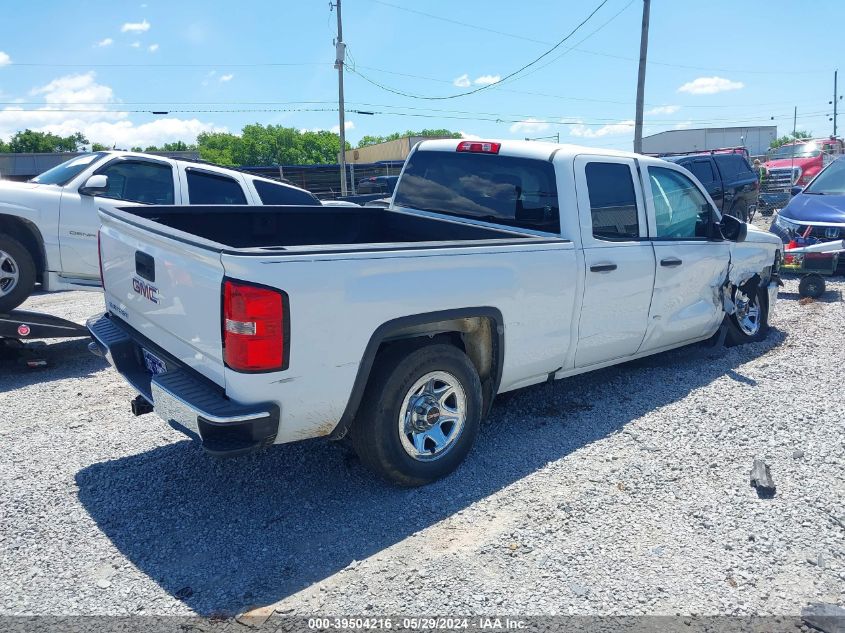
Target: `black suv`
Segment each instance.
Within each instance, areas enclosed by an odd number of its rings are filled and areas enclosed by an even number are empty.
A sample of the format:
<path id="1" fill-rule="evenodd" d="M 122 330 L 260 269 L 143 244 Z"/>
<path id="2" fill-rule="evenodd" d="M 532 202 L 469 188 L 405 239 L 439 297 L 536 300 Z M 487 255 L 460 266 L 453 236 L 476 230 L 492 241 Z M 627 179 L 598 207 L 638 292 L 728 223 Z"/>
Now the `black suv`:
<path id="1" fill-rule="evenodd" d="M 686 168 L 698 179 L 708 192 L 722 213 L 733 216 L 748 223 L 756 212 L 759 189 L 759 176 L 743 154 L 708 152 L 708 153 L 662 156 L 665 160 L 673 162 Z"/>

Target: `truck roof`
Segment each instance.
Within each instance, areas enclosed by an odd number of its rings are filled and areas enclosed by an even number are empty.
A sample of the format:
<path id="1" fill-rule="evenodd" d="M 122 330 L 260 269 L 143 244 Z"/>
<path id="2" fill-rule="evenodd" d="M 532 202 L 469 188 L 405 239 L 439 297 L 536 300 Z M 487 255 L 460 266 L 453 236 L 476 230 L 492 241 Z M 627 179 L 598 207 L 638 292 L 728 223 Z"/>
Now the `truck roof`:
<path id="1" fill-rule="evenodd" d="M 96 153 L 118 156 L 153 158 L 159 160 L 171 163 L 178 163 L 176 162 L 195 164 L 203 168 L 209 168 L 213 171 L 232 171 L 242 173 L 259 180 L 276 184 L 280 183 L 293 188 L 299 189 L 303 191 L 308 191 L 285 179 L 260 175 L 237 167 L 222 165 L 200 159 L 179 157 L 171 157 L 158 154 L 152 154 L 145 152 L 137 152 L 122 150 L 103 150 Z"/>
<path id="2" fill-rule="evenodd" d="M 630 158 L 636 158 L 642 156 L 636 153 L 617 150 L 598 148 L 569 144 L 562 144 L 540 141 L 531 141 L 508 139 L 484 139 L 480 142 L 500 143 L 499 155 L 546 160 L 550 158 L 552 154 L 569 158 L 584 154 L 592 154 Z M 441 139 L 421 141 L 416 147 L 417 151 L 455 151 L 460 143 L 475 139 Z"/>

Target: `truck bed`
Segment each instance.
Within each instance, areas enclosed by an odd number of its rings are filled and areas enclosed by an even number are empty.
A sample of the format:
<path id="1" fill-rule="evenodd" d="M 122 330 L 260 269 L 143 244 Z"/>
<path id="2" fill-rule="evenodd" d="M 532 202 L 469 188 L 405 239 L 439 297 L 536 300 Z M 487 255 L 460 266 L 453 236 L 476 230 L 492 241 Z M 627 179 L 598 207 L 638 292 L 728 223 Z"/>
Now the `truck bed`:
<path id="1" fill-rule="evenodd" d="M 132 206 L 119 209 L 129 214 L 235 249 L 256 248 L 278 250 L 304 246 L 382 244 L 491 240 L 508 240 L 518 238 L 538 238 L 530 234 L 505 228 L 481 226 L 447 219 L 414 214 L 374 207 L 264 206 Z"/>

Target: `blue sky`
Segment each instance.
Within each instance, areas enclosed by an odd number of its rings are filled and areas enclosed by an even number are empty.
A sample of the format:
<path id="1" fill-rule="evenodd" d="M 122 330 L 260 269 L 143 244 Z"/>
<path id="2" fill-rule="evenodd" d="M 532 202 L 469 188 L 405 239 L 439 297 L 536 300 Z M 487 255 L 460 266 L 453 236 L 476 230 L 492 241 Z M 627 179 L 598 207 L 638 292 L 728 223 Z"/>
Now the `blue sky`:
<path id="1" fill-rule="evenodd" d="M 335 20 L 326 0 L 254 0 L 250 2 L 181 0 L 44 2 L 16 3 L 15 13 L 5 12 L 0 29 L 0 139 L 26 127 L 63 133 L 81 130 L 90 140 L 122 147 L 194 139 L 199 131 L 216 129 L 237 132 L 248 122 L 280 124 L 303 129 L 337 129 L 337 75 L 333 68 Z M 467 96 L 438 101 L 418 97 L 458 95 L 504 77 L 549 49 L 595 9 L 601 0 L 426 0 L 343 0 L 344 36 L 348 46 L 347 64 L 376 84 L 413 96 L 402 96 L 376 86 L 354 72 L 346 72 L 348 139 L 354 144 L 362 135 L 443 127 L 486 138 L 540 137 L 559 133 L 562 142 L 631 149 L 642 0 L 609 0 L 572 38 L 516 79 Z M 829 25 L 845 24 L 845 3 L 838 0 L 791 1 L 773 0 L 652 0 L 645 135 L 667 129 L 776 123 L 780 134 L 791 131 L 793 106 L 798 106 L 798 128 L 829 135 L 834 70 L 843 58 L 845 43 Z"/>

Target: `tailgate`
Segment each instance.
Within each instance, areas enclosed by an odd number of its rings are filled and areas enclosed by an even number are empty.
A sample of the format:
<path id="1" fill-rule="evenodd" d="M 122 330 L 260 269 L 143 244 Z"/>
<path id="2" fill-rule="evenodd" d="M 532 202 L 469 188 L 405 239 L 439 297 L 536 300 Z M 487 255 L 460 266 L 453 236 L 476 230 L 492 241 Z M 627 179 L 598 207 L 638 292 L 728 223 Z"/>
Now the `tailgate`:
<path id="1" fill-rule="evenodd" d="M 118 212 L 100 212 L 103 223 L 100 233 L 100 246 L 106 308 L 111 315 L 119 319 L 181 362 L 220 385 L 225 387 L 221 332 L 221 291 L 223 272 L 219 251 L 181 238 L 176 232 L 147 221 Z M 147 349 L 143 354 L 150 369 L 155 372 L 156 356 Z"/>

